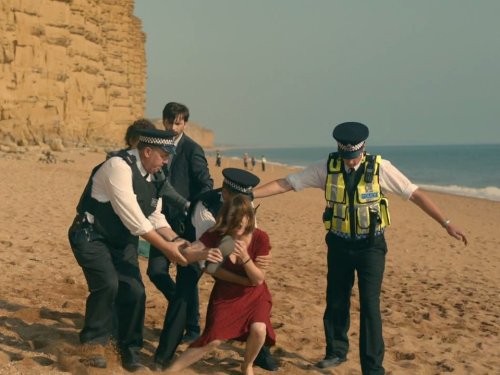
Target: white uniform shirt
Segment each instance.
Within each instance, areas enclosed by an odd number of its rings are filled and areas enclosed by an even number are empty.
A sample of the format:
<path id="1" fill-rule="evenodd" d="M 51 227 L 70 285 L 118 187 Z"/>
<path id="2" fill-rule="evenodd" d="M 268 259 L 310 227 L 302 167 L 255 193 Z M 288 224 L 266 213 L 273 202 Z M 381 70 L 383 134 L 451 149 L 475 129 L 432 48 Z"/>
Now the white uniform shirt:
<path id="1" fill-rule="evenodd" d="M 196 241 L 200 238 L 202 234 L 215 225 L 216 221 L 212 214 L 205 206 L 200 200 L 196 204 L 192 214 L 191 219 L 192 224 L 195 230 Z"/>
<path id="2" fill-rule="evenodd" d="M 413 184 L 409 179 L 387 160 L 382 159 L 379 169 L 379 181 L 383 192 L 395 193 L 407 201 L 419 186 Z M 309 187 L 325 189 L 325 185 L 327 177 L 327 160 L 322 160 L 310 165 L 300 172 L 288 175 L 286 179 L 295 191 L 299 191 Z M 361 164 L 360 162 L 354 169 L 357 170 Z"/>
<path id="3" fill-rule="evenodd" d="M 120 157 L 112 157 L 104 163 L 94 175 L 91 196 L 98 201 L 102 203 L 110 202 L 114 211 L 119 217 L 127 229 L 129 229 L 132 235 L 140 236 L 154 229 L 165 227 L 171 228 L 165 217 L 161 212 L 162 204 L 161 198 L 158 199 L 158 203 L 156 209 L 150 216 L 146 218 L 139 205 L 135 194 L 133 190 L 132 179 L 132 168 Z M 137 166 L 141 174 L 144 176 L 148 173 L 144 168 L 140 159 L 139 152 L 135 149 L 127 152 L 137 158 Z M 93 216 L 87 213 L 90 222 L 93 222 Z M 151 181 L 151 174 L 149 174 L 146 181 Z"/>

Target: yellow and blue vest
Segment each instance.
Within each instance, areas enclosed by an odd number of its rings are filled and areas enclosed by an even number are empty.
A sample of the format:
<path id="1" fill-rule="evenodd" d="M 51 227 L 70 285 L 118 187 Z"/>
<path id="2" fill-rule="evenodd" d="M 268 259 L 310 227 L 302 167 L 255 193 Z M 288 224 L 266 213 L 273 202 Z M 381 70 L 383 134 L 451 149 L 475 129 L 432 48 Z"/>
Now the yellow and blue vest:
<path id="1" fill-rule="evenodd" d="M 344 162 L 337 152 L 330 154 L 327 163 L 327 176 L 325 188 L 325 197 L 327 205 L 323 217 L 325 228 L 340 237 L 351 239 L 369 238 L 371 232 L 376 236 L 382 234 L 384 230 L 390 223 L 390 217 L 388 207 L 388 201 L 382 193 L 379 181 L 379 167 L 382 159 L 380 155 L 374 155 L 364 154 L 361 164 L 354 178 L 353 186 L 349 187 L 344 178 Z"/>

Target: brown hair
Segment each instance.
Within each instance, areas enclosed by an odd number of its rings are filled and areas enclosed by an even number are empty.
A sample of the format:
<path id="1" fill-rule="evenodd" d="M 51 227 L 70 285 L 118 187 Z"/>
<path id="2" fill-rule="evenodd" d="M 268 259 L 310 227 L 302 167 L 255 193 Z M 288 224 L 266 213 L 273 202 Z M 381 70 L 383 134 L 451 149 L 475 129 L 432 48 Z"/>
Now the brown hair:
<path id="1" fill-rule="evenodd" d="M 127 129 L 124 139 L 125 139 L 125 142 L 129 148 L 136 146 L 139 140 L 139 136 L 140 130 L 147 129 L 156 129 L 155 125 L 151 121 L 147 119 L 142 118 L 133 122 Z"/>
<path id="2" fill-rule="evenodd" d="M 216 225 L 209 231 L 217 232 L 222 235 L 234 235 L 239 228 L 243 218 L 248 217 L 248 223 L 243 234 L 248 234 L 254 231 L 255 227 L 255 215 L 252 203 L 249 197 L 242 194 L 237 194 L 225 201 L 216 219 Z"/>
<path id="3" fill-rule="evenodd" d="M 163 120 L 167 120 L 171 124 L 173 124 L 175 120 L 180 115 L 184 121 L 187 122 L 189 118 L 190 113 L 188 107 L 183 104 L 174 102 L 170 102 L 165 105 L 163 110 L 162 115 Z"/>

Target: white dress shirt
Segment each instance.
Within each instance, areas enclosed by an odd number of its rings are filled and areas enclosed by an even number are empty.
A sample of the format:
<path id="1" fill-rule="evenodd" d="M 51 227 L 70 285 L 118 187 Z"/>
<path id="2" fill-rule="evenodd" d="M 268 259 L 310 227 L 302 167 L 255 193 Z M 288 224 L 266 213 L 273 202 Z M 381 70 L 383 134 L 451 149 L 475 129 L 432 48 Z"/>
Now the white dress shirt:
<path id="1" fill-rule="evenodd" d="M 195 237 L 197 241 L 200 238 L 202 234 L 215 225 L 216 220 L 212 214 L 205 206 L 200 200 L 196 204 L 192 214 L 191 219 L 192 224 L 195 229 Z"/>
<path id="2" fill-rule="evenodd" d="M 379 181 L 383 192 L 395 193 L 407 201 L 418 187 L 414 184 L 394 166 L 387 160 L 382 159 L 379 169 Z M 303 170 L 289 175 L 285 178 L 295 191 L 299 191 L 308 188 L 320 188 L 324 190 L 327 177 L 327 160 L 322 160 L 310 165 Z M 353 168 L 357 170 L 361 164 L 361 162 Z"/>
<path id="3" fill-rule="evenodd" d="M 161 212 L 162 204 L 161 198 L 158 199 L 158 203 L 154 212 L 146 218 L 139 205 L 135 194 L 133 190 L 132 177 L 132 168 L 120 157 L 112 157 L 105 162 L 94 175 L 91 194 L 93 198 L 102 203 L 110 202 L 114 211 L 119 217 L 127 229 L 129 229 L 132 235 L 140 236 L 154 229 L 165 227 L 171 228 L 165 217 Z M 145 176 L 148 172 L 144 169 L 137 149 L 126 151 L 137 158 L 137 166 L 141 174 Z M 93 223 L 93 216 L 87 213 L 90 222 Z M 150 173 L 147 178 L 147 181 L 151 181 L 152 177 Z"/>

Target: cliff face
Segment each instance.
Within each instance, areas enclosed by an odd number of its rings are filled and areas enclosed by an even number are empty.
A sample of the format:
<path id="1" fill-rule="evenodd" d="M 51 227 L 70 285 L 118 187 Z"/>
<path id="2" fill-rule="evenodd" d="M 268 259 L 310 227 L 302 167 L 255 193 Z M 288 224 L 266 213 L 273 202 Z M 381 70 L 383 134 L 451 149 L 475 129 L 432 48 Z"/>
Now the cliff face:
<path id="1" fill-rule="evenodd" d="M 187 126 L 185 132 L 187 135 L 193 139 L 205 149 L 214 148 L 214 135 L 213 131 L 204 128 L 197 124 L 190 121 Z"/>
<path id="2" fill-rule="evenodd" d="M 140 20 L 133 15 L 133 0 L 0 0 L 0 142 L 13 142 L 19 145 L 49 143 L 54 139 L 62 139 L 65 144 L 122 142 L 125 129 L 134 119 L 144 116 L 146 67 L 145 54 L 145 38 Z"/>
<path id="3" fill-rule="evenodd" d="M 145 39 L 141 21 L 133 15 L 134 0 L 0 0 L 0 145 L 61 144 L 71 145 L 84 144 L 123 144 L 123 137 L 127 126 L 140 117 L 144 117 L 146 74 Z M 213 147 L 213 133 L 194 124 L 186 132 L 204 147 Z"/>

